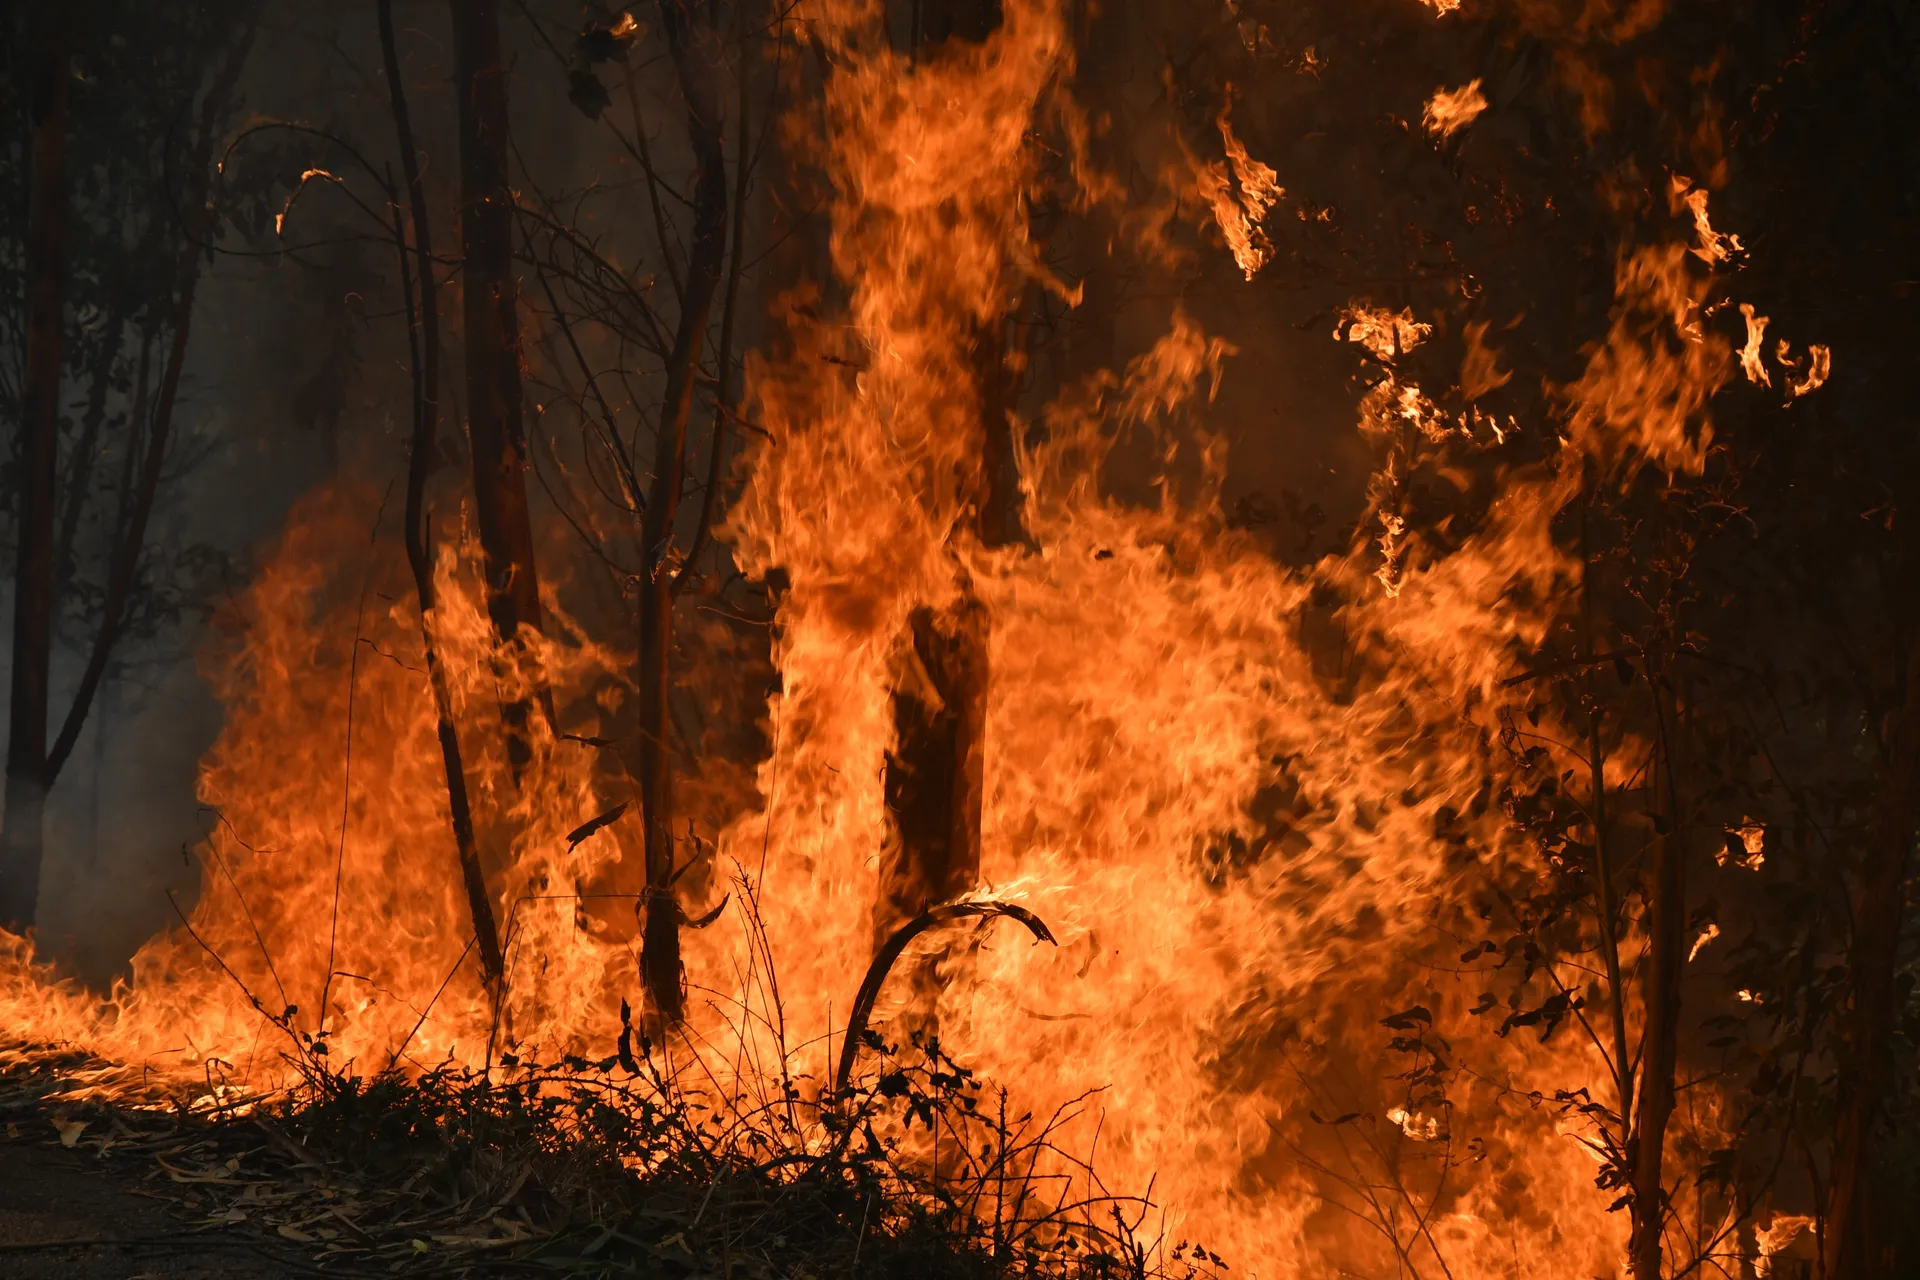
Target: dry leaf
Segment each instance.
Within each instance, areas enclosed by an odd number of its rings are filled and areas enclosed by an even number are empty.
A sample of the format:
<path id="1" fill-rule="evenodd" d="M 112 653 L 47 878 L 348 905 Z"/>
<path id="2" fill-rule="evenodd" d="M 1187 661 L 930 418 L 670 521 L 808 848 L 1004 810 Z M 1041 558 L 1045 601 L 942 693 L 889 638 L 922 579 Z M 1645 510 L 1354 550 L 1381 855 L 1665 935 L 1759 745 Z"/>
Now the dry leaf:
<path id="1" fill-rule="evenodd" d="M 299 1243 L 312 1243 L 314 1238 L 310 1235 L 288 1224 L 281 1224 L 277 1229 L 277 1234 L 281 1237 Z"/>
<path id="2" fill-rule="evenodd" d="M 62 1146 L 66 1148 L 74 1148 L 83 1132 L 89 1127 L 90 1121 L 73 1121 L 56 1119 L 52 1122 L 59 1134 Z"/>

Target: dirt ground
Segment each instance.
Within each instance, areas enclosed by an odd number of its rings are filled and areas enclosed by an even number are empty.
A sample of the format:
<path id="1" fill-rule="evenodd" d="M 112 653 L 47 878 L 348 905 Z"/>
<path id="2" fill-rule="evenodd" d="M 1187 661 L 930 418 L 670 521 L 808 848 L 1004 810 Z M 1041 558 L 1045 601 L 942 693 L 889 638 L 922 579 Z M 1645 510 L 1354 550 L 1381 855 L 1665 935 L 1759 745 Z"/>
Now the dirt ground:
<path id="1" fill-rule="evenodd" d="M 0 1137 L 0 1280 L 271 1280 L 319 1274 L 356 1274 L 330 1267 L 323 1273 L 281 1241 L 271 1243 L 246 1229 L 195 1223 L 175 1201 L 142 1190 L 140 1168 L 82 1149 L 64 1149 L 56 1137 L 44 1141 L 17 1133 Z"/>

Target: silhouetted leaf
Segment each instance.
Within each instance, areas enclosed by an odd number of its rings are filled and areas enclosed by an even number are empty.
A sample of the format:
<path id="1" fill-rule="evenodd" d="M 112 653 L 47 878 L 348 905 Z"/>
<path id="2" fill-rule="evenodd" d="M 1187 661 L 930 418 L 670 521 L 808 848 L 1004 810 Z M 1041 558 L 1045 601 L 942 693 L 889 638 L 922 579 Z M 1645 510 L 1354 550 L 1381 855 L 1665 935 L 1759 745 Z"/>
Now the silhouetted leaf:
<path id="1" fill-rule="evenodd" d="M 629 807 L 629 802 L 623 802 L 582 824 L 568 833 L 567 838 L 570 851 L 596 832 L 619 819 Z"/>
<path id="2" fill-rule="evenodd" d="M 597 121 L 604 110 L 610 105 L 611 99 L 608 90 L 590 70 L 576 68 L 569 72 L 568 100 L 589 119 Z"/>

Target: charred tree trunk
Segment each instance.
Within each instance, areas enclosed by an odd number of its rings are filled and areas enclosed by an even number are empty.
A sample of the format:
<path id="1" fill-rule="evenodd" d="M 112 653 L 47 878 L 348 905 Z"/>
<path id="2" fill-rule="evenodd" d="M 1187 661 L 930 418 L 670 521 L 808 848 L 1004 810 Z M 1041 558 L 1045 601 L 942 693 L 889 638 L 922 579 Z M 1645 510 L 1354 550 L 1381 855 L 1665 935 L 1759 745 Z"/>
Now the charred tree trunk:
<path id="1" fill-rule="evenodd" d="M 1666 830 L 1657 836 L 1648 886 L 1648 928 L 1650 943 L 1644 988 L 1644 1027 L 1638 1095 L 1634 1109 L 1636 1129 L 1633 1146 L 1631 1268 L 1643 1280 L 1659 1280 L 1667 1202 L 1664 1190 L 1664 1143 L 1674 1106 L 1681 972 L 1685 959 L 1685 830 L 1673 751 L 1679 732 L 1660 672 L 1649 670 L 1660 729 L 1658 748 Z"/>
<path id="2" fill-rule="evenodd" d="M 1900 1011 L 1895 979 L 1905 902 L 1904 886 L 1916 822 L 1916 788 L 1920 788 L 1920 644 L 1909 655 L 1903 699 L 1891 725 L 1879 781 L 1873 836 L 1862 873 L 1850 953 L 1851 1003 L 1842 1022 L 1843 1053 L 1839 1076 L 1839 1100 L 1824 1241 L 1827 1280 L 1860 1280 L 1886 1272 L 1877 1268 L 1865 1198 L 1873 1156 L 1872 1131 L 1892 1081 L 1891 1038 Z"/>
<path id="3" fill-rule="evenodd" d="M 527 451 L 522 409 L 521 342 L 512 251 L 514 200 L 508 181 L 508 106 L 496 0 L 450 0 L 455 53 L 460 162 L 466 386 L 476 509 L 487 580 L 489 616 L 510 663 L 516 694 L 502 707 L 510 763 L 517 778 L 532 760 L 528 733 L 532 699 L 523 693 L 530 680 L 521 628 L 542 629 L 542 614 L 526 484 Z"/>
<path id="4" fill-rule="evenodd" d="M 503 954 L 492 903 L 481 865 L 449 684 L 434 635 L 435 586 L 431 536 L 425 505 L 425 491 L 438 429 L 439 348 L 438 307 L 429 210 L 418 163 L 393 28 L 391 0 L 378 0 L 377 12 L 384 63 L 408 199 L 418 271 L 418 301 L 415 305 L 407 242 L 397 207 L 394 212 L 396 244 L 400 257 L 403 291 L 407 294 L 408 327 L 414 398 L 405 512 L 405 542 L 420 609 L 424 650 L 448 792 L 450 821 L 485 982 L 496 989 L 503 975 Z"/>
<path id="5" fill-rule="evenodd" d="M 948 611 L 916 608 L 896 645 L 895 686 L 892 695 L 893 744 L 885 759 L 883 787 L 888 827 L 880 861 L 873 924 L 876 948 L 902 926 L 933 906 L 969 890 L 979 882 L 986 702 L 989 683 L 990 619 L 968 584 L 963 584 L 958 603 Z M 1006 546 L 1021 540 L 1017 466 L 1009 424 L 1012 389 L 1007 373 L 1005 322 L 980 325 L 969 344 L 979 408 L 979 462 L 969 514 L 974 534 L 984 546 Z M 922 0 L 915 10 L 915 38 L 921 50 L 932 51 L 952 39 L 977 43 L 988 39 L 1003 19 L 998 0 Z"/>
<path id="6" fill-rule="evenodd" d="M 685 103 L 689 139 L 697 166 L 693 239 L 658 427 L 653 476 L 642 521 L 644 570 L 639 602 L 639 770 L 647 880 L 641 962 L 643 980 L 655 1014 L 668 1023 L 679 1020 L 684 1008 L 679 932 L 682 914 L 673 893 L 671 667 L 675 574 L 673 539 L 686 468 L 687 429 L 703 345 L 726 251 L 727 185 L 719 95 L 720 60 L 710 0 L 660 0 L 663 26 Z"/>
<path id="7" fill-rule="evenodd" d="M 19 515 L 9 737 L 4 822 L 0 848 L 0 925 L 20 931 L 34 922 L 39 885 L 46 787 L 48 693 L 51 640 L 56 463 L 63 342 L 69 59 L 65 16 L 50 10 L 34 22 L 41 47 L 33 82 L 27 275 L 28 309 L 22 416 L 19 444 Z"/>
<path id="8" fill-rule="evenodd" d="M 984 608 L 965 597 L 959 609 L 942 615 L 925 606 L 913 611 L 902 645 L 892 702 L 894 744 L 886 756 L 883 789 L 890 830 L 881 861 L 874 917 L 876 947 L 907 921 L 975 886 L 979 879 L 982 802 L 982 754 L 987 682 L 987 620 Z"/>
<path id="9" fill-rule="evenodd" d="M 1003 22 L 1002 0 L 917 0 L 915 11 L 916 23 L 915 37 L 918 45 L 928 48 L 936 47 L 955 38 L 977 43 L 985 41 Z"/>

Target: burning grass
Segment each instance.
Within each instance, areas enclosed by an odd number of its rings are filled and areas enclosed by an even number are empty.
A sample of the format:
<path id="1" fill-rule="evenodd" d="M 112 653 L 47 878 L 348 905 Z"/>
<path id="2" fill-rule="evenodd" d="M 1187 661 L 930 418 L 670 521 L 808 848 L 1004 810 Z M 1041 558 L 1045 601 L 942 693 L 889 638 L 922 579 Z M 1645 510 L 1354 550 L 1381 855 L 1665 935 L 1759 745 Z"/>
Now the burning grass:
<path id="1" fill-rule="evenodd" d="M 60 1142 L 129 1167 L 205 1228 L 236 1227 L 309 1251 L 320 1274 L 823 1277 L 1043 1277 L 1073 1280 L 1214 1276 L 1225 1268 L 1205 1248 L 1153 1238 L 1157 1210 L 1147 1197 L 1107 1192 L 1090 1162 L 1059 1145 L 1065 1127 L 1100 1100 L 1092 1093 L 1044 1117 L 1019 1110 L 1011 1096 L 953 1060 L 935 1036 L 913 1033 L 904 1047 L 860 1031 L 862 1072 L 840 1092 L 806 1076 L 781 1077 L 771 1089 L 721 1083 L 693 1056 L 628 1027 L 612 1057 L 538 1062 L 505 1051 L 489 1071 L 448 1063 L 423 1071 L 362 1072 L 283 1019 L 268 1018 L 289 1038 L 287 1085 L 263 1094 L 219 1078 L 222 1062 L 210 1061 L 205 1091 L 158 1085 L 136 1098 L 121 1066 L 55 1046 L 15 1047 L 0 1055 L 0 1106 L 17 1134 L 47 1121 Z"/>

